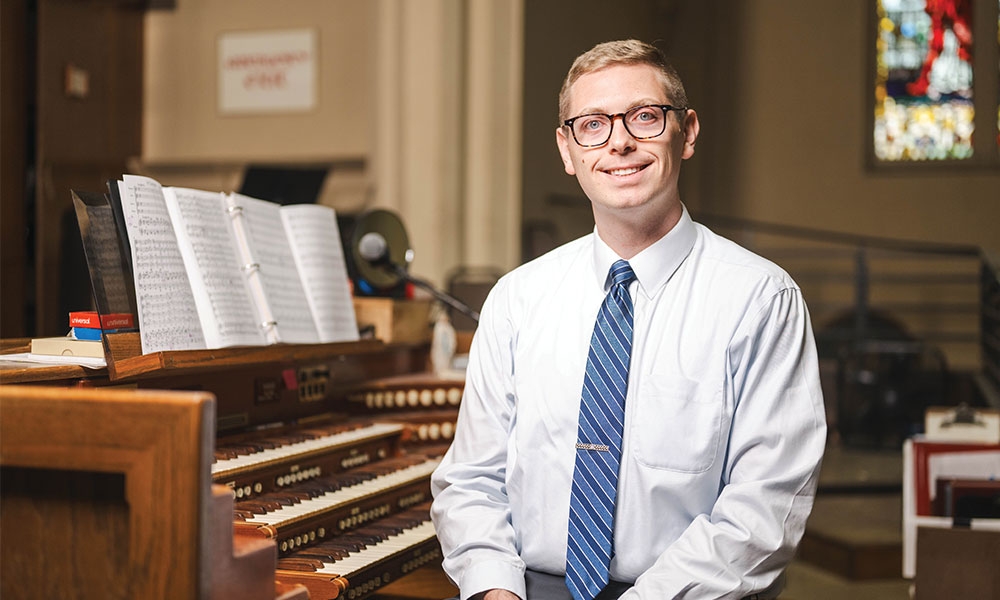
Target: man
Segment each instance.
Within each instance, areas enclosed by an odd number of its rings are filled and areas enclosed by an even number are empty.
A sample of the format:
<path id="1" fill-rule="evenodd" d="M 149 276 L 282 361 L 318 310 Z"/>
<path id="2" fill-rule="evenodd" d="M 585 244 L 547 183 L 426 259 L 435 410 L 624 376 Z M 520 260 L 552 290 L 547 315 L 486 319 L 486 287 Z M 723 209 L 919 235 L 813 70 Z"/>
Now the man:
<path id="1" fill-rule="evenodd" d="M 435 498 L 432 511 L 448 575 L 458 584 L 463 600 L 594 598 L 638 599 L 775 597 L 811 509 L 826 433 L 814 339 L 800 290 L 782 269 L 693 223 L 679 197 L 678 179 L 681 162 L 693 155 L 700 124 L 678 77 L 655 47 L 632 40 L 600 44 L 575 60 L 560 92 L 560 123 L 555 136 L 566 172 L 575 176 L 592 205 L 596 230 L 506 274 L 489 294 L 473 342 L 456 439 L 431 481 Z"/>

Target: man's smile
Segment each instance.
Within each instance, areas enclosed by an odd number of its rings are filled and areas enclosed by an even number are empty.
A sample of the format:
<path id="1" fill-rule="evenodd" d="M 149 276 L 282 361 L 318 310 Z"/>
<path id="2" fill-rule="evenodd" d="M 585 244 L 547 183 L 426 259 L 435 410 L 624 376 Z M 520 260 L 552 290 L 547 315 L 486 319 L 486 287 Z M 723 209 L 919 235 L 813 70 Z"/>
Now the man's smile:
<path id="1" fill-rule="evenodd" d="M 615 176 L 622 177 L 634 174 L 644 169 L 650 165 L 639 165 L 641 166 L 626 167 L 604 170 L 605 173 Z"/>

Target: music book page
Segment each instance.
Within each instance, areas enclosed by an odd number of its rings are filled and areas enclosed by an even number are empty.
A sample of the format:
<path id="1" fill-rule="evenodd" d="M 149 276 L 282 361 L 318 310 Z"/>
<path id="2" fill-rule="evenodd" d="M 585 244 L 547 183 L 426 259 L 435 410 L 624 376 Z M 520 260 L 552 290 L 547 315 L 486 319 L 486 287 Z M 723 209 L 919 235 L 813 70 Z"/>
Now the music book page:
<path id="1" fill-rule="evenodd" d="M 282 205 L 245 196 L 178 187 L 165 187 L 151 178 L 126 174 L 118 184 L 133 262 L 143 354 L 160 351 L 266 345 L 274 343 L 320 343 L 358 340 L 358 334 L 346 265 L 334 209 L 319 205 Z"/>
<path id="2" fill-rule="evenodd" d="M 320 339 L 292 251 L 281 217 L 282 207 L 278 204 L 238 194 L 230 194 L 227 201 L 234 211 L 233 222 L 237 228 L 242 228 L 245 258 L 259 265 L 258 275 L 262 283 L 263 305 L 268 307 L 272 318 L 276 323 L 277 341 L 288 343 L 318 343 Z"/>
<path id="3" fill-rule="evenodd" d="M 205 347 L 196 304 L 160 184 L 149 178 L 126 175 L 119 185 L 123 213 L 130 242 L 142 350 L 144 354 L 170 350 L 200 349 Z"/>
<path id="4" fill-rule="evenodd" d="M 263 327 L 250 294 L 245 273 L 246 267 L 238 257 L 224 195 L 220 193 L 174 187 L 164 189 L 164 195 L 185 264 L 188 271 L 207 347 L 215 348 L 264 344 L 266 340 Z"/>
<path id="5" fill-rule="evenodd" d="M 358 331 L 341 239 L 334 210 L 328 206 L 303 204 L 281 207 L 281 217 L 306 294 L 321 342 L 355 341 L 359 339 Z"/>

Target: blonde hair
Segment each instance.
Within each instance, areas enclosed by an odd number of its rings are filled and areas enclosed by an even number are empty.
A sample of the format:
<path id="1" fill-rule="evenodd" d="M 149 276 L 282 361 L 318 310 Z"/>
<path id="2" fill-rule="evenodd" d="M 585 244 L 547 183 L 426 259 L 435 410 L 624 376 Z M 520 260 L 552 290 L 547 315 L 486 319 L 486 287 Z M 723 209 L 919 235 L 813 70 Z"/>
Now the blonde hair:
<path id="1" fill-rule="evenodd" d="M 565 79 L 559 94 L 559 125 L 569 117 L 569 92 L 573 84 L 582 76 L 611 66 L 622 65 L 648 65 L 656 69 L 670 103 L 679 107 L 687 107 L 688 102 L 682 81 L 674 68 L 669 64 L 661 51 L 653 45 L 637 40 L 632 39 L 600 43 L 576 58 Z"/>

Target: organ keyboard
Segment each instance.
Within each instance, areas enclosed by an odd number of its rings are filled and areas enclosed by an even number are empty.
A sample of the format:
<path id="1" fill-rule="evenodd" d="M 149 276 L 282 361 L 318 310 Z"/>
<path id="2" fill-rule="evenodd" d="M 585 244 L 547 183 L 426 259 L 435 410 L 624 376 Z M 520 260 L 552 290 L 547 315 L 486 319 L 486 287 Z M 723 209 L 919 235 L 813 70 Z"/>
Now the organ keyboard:
<path id="1" fill-rule="evenodd" d="M 237 500 L 281 489 L 330 473 L 342 471 L 394 455 L 404 426 L 399 424 L 371 423 L 363 425 L 350 426 L 338 425 L 322 428 L 312 427 L 281 434 L 257 438 L 246 438 L 217 446 L 215 453 L 216 461 L 212 466 L 213 481 L 231 487 Z"/>
<path id="2" fill-rule="evenodd" d="M 333 539 L 306 550 L 296 552 L 278 561 L 277 580 L 289 585 L 299 584 L 308 588 L 313 598 L 355 600 L 370 596 L 383 586 L 395 581 L 398 573 L 403 575 L 432 561 L 440 560 L 441 555 L 429 514 L 429 502 L 422 505 Z"/>
<path id="3" fill-rule="evenodd" d="M 327 476 L 282 492 L 266 494 L 254 499 L 237 502 L 234 506 L 238 519 L 234 524 L 237 532 L 275 539 L 282 554 L 353 529 L 370 521 L 384 517 L 429 499 L 429 477 L 440 460 L 407 456 L 383 461 L 333 476 Z"/>

